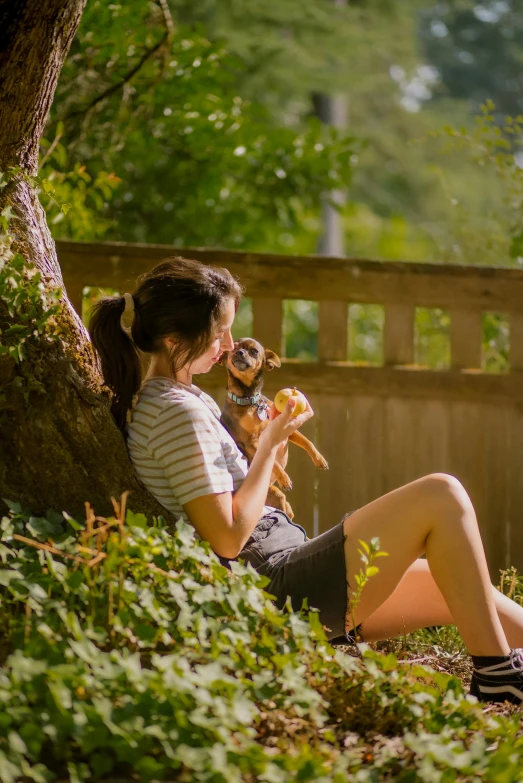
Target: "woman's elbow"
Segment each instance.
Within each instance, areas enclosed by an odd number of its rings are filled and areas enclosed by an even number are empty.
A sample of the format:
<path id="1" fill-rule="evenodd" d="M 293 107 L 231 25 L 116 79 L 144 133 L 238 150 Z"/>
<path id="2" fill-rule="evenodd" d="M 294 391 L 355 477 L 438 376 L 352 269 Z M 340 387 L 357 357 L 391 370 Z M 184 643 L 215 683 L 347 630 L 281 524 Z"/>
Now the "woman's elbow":
<path id="1" fill-rule="evenodd" d="M 213 550 L 215 554 L 224 559 L 231 560 L 236 560 L 239 555 L 241 551 L 223 551 L 223 550 L 219 552 L 215 549 Z"/>
<path id="2" fill-rule="evenodd" d="M 214 546 L 211 545 L 214 552 L 219 556 L 226 559 L 233 560 L 237 558 L 241 552 L 242 547 L 234 542 L 227 543 L 222 541 L 220 541 L 218 545 Z"/>

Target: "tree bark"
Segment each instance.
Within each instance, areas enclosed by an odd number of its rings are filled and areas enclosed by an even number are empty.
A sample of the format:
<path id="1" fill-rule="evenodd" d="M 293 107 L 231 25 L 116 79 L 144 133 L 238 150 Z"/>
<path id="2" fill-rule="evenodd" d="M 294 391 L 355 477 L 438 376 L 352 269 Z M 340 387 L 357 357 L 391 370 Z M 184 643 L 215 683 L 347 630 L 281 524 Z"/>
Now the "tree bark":
<path id="1" fill-rule="evenodd" d="M 16 170 L 0 193 L 0 214 L 7 205 L 11 211 L 10 232 L 13 238 L 13 249 L 41 271 L 45 289 L 62 289 L 61 310 L 57 317 L 60 339 L 50 343 L 44 341 L 19 364 L 5 356 L 0 356 L 0 498 L 18 502 L 37 515 L 52 509 L 82 516 L 87 500 L 99 514 L 112 513 L 111 497 L 130 490 L 129 506 L 134 511 L 169 518 L 168 512 L 142 487 L 133 471 L 123 439 L 110 414 L 108 391 L 104 386 L 85 328 L 67 299 L 53 241 L 39 200 L 33 177 L 37 174 L 39 143 L 62 66 L 79 24 L 86 0 L 0 0 L 0 171 Z M 0 325 L 3 330 L 14 323 L 6 304 L 0 298 Z"/>

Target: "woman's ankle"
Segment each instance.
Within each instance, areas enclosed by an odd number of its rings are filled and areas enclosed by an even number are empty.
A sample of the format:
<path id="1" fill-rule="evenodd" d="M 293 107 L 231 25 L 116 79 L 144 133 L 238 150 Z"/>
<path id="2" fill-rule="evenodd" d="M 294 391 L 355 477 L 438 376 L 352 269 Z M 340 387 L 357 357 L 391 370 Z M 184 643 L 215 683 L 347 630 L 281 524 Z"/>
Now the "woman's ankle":
<path id="1" fill-rule="evenodd" d="M 507 657 L 511 654 L 511 649 L 508 643 L 494 644 L 474 646 L 473 651 L 469 648 L 468 649 L 469 653 L 473 659 L 476 658 L 489 657 Z"/>

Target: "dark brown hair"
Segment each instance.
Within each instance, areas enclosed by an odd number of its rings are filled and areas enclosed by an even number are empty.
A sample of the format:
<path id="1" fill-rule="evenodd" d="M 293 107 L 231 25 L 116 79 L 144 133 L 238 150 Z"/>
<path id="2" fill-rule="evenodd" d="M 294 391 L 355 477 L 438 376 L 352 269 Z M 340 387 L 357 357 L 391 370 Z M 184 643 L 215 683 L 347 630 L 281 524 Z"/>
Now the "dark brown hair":
<path id="1" fill-rule="evenodd" d="M 134 314 L 130 336 L 121 326 L 121 317 L 125 309 L 125 297 L 119 296 L 105 298 L 94 305 L 90 321 L 89 332 L 94 347 L 100 358 L 103 377 L 113 396 L 111 411 L 120 429 L 125 430 L 128 411 L 141 384 L 141 365 L 138 350 L 152 354 L 163 350 L 161 339 L 165 337 L 176 337 L 177 343 L 168 353 L 172 377 L 186 364 L 195 360 L 208 349 L 213 339 L 215 330 L 222 316 L 228 299 L 233 298 L 237 307 L 242 294 L 242 287 L 227 269 L 208 266 L 200 262 L 179 257 L 173 257 L 164 260 L 138 279 L 138 285 L 134 294 Z"/>

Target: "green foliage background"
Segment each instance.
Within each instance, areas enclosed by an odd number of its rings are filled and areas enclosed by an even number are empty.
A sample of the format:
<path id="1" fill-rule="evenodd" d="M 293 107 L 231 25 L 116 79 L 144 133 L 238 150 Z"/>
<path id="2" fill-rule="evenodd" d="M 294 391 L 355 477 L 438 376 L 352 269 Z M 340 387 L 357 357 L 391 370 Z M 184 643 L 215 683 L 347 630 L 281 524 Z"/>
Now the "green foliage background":
<path id="1" fill-rule="evenodd" d="M 42 193 L 54 236 L 84 240 L 109 239 L 297 253 L 315 253 L 322 230 L 319 196 L 337 187 L 348 193 L 342 214 L 347 256 L 500 265 L 521 264 L 522 204 L 519 116 L 521 109 L 520 56 L 517 34 L 523 24 L 522 13 L 515 2 L 455 2 L 355 0 L 341 7 L 328 0 L 248 0 L 207 0 L 196 5 L 188 0 L 131 0 L 124 4 L 90 0 L 63 72 L 42 145 L 42 179 L 48 183 Z M 316 357 L 316 310 L 310 303 L 288 302 L 285 306 L 285 355 L 312 360 Z M 378 303 L 369 303 L 358 317 L 352 309 L 349 360 L 371 364 L 381 362 L 382 314 Z M 448 366 L 447 315 L 436 311 L 417 312 L 417 363 L 436 369 Z M 502 314 L 485 314 L 483 367 L 489 372 L 507 369 L 507 329 Z M 348 128 L 337 131 L 322 125 L 315 115 L 318 94 L 343 95 L 348 107 Z M 66 214 L 56 204 L 74 205 Z M 243 317 L 248 328 L 248 302 Z"/>

